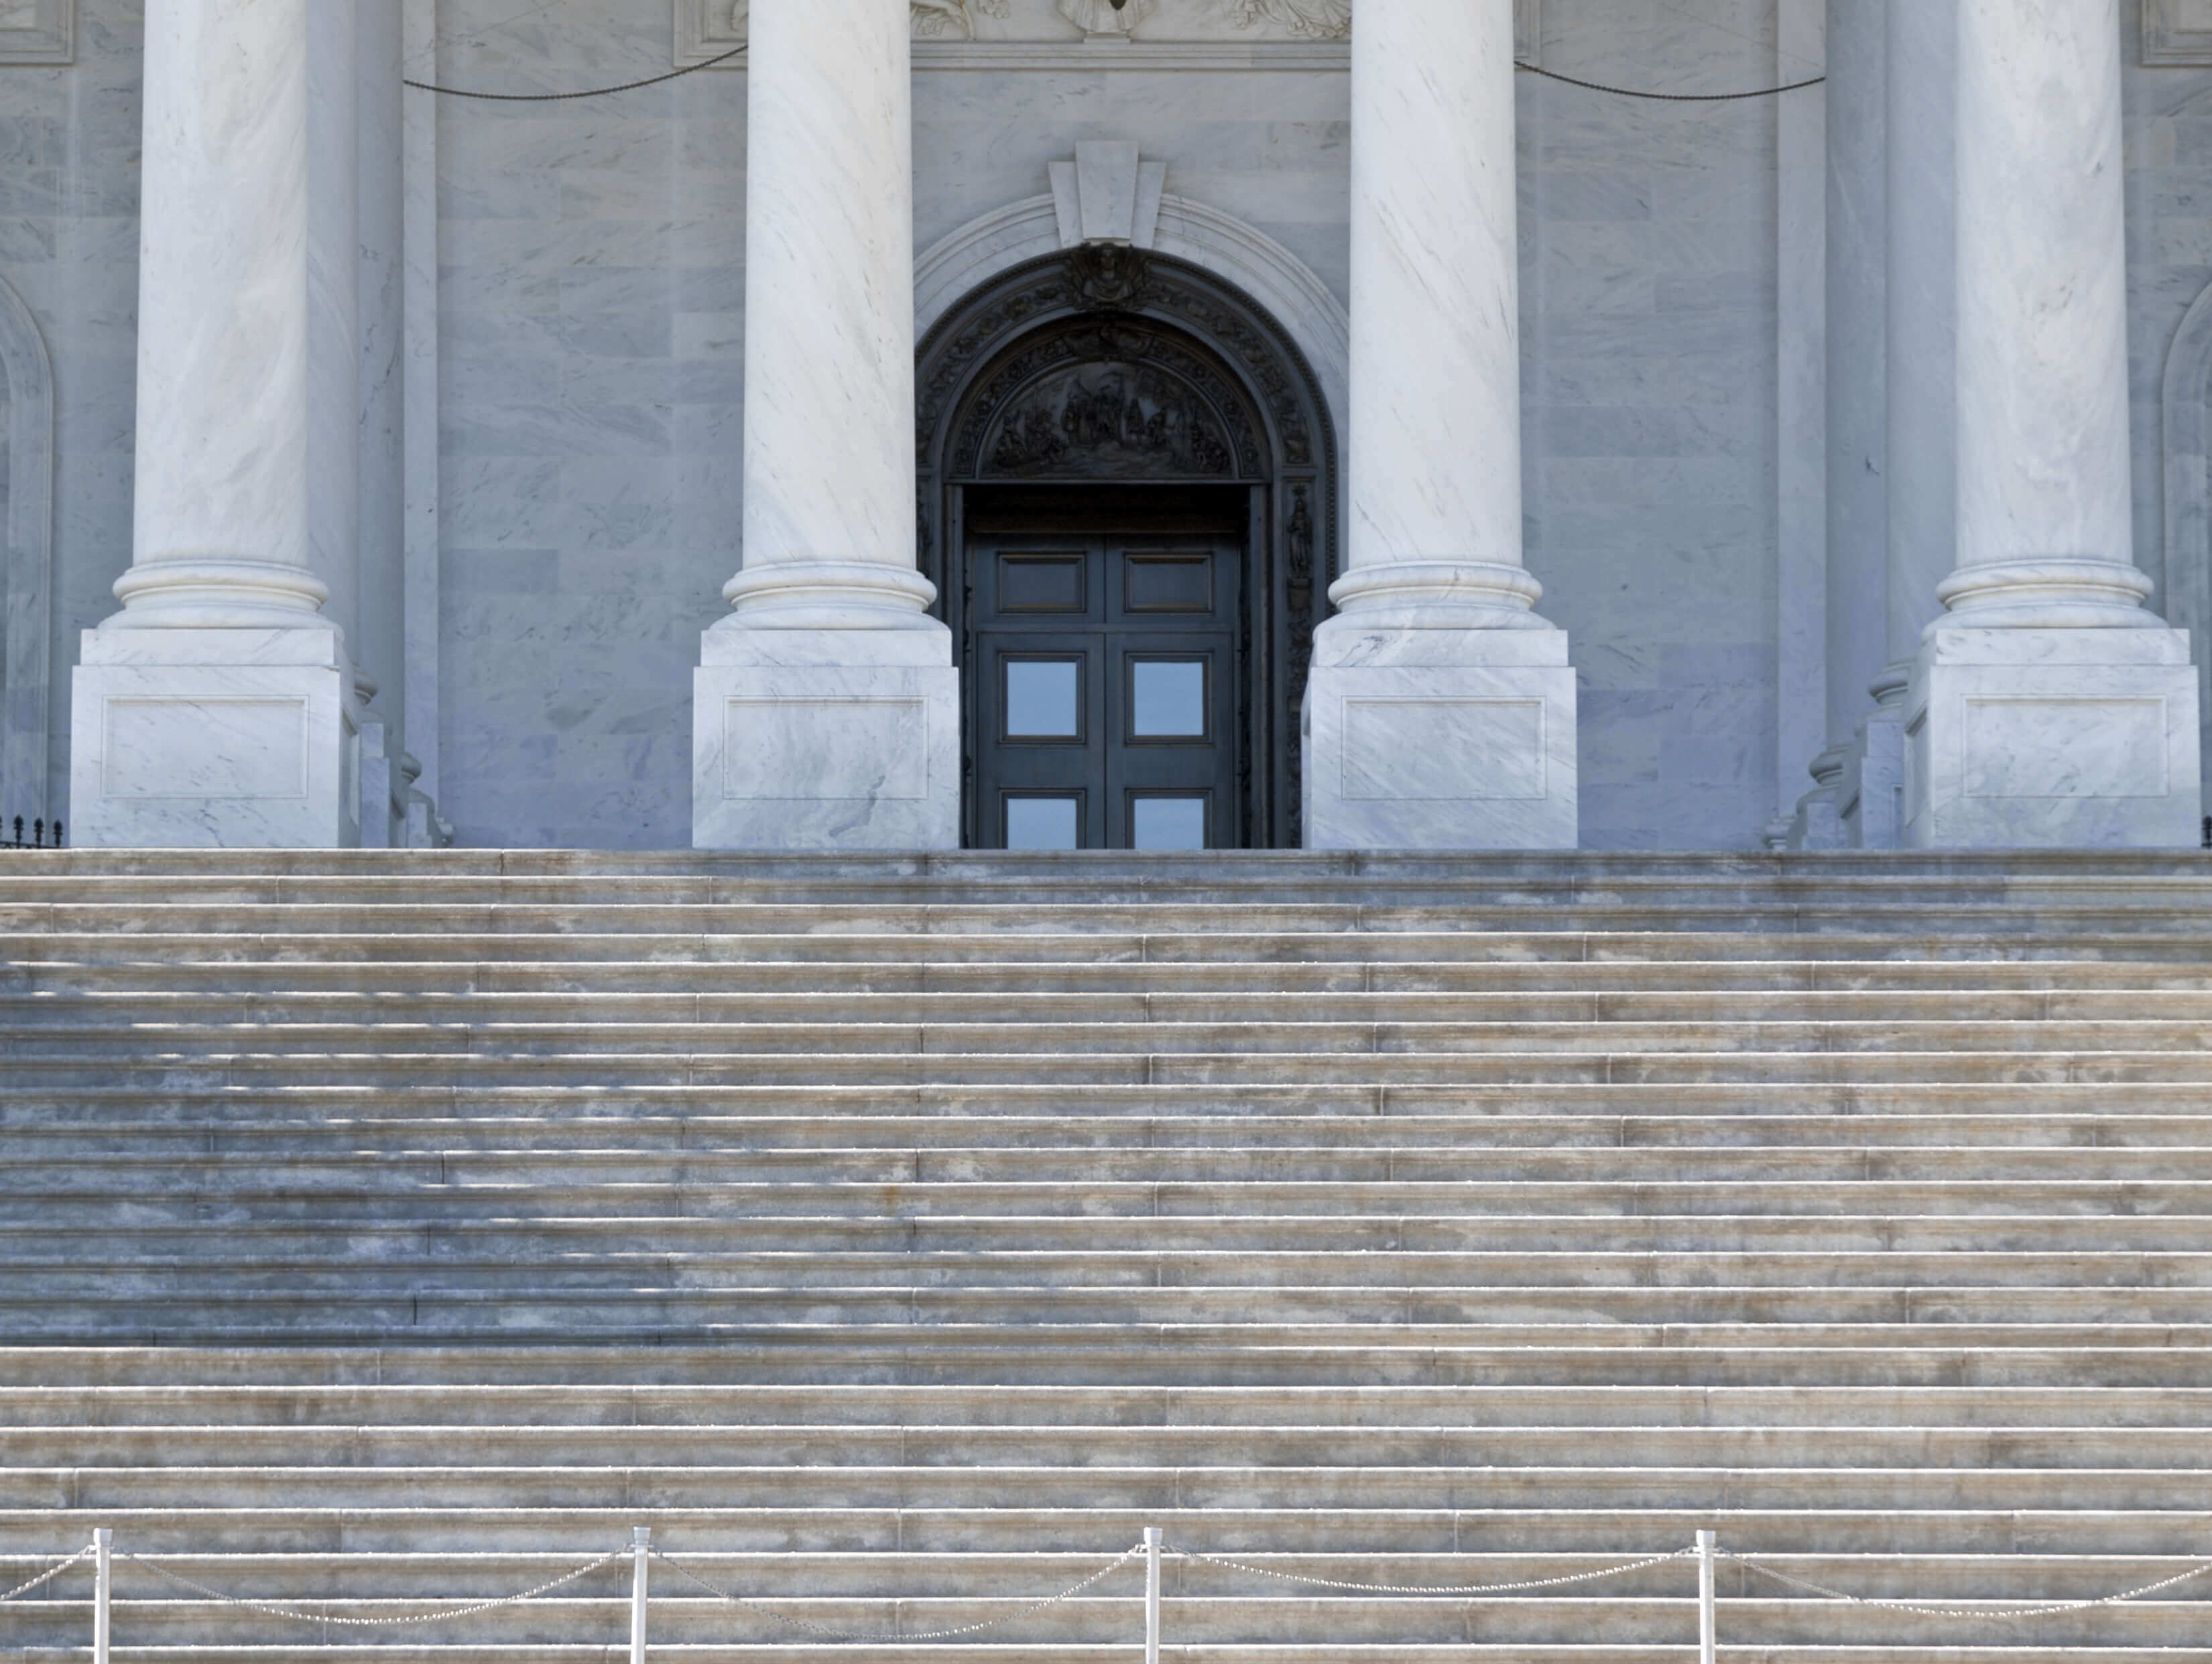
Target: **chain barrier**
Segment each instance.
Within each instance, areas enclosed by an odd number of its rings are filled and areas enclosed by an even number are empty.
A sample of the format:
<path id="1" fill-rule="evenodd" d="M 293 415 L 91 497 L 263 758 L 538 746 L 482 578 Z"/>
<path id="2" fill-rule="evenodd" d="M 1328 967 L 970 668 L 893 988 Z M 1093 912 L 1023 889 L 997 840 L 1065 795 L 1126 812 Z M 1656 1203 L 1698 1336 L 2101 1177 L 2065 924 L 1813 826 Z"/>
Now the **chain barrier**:
<path id="1" fill-rule="evenodd" d="M 1389 1585 L 1328 1579 L 1256 1565 L 1170 1545 L 1164 1551 L 1194 1562 L 1299 1584 L 1340 1590 L 1411 1595 L 1442 1594 L 1463 1595 L 1518 1593 L 1591 1582 L 1645 1570 L 1696 1555 L 1697 1549 L 1686 1548 L 1649 1557 L 1632 1563 L 1555 1577 L 1498 1584 L 1462 1586 Z"/>
<path id="2" fill-rule="evenodd" d="M 1966 1620 L 2019 1619 L 2078 1612 L 2120 1604 L 2179 1585 L 2212 1572 L 2212 1562 L 2207 1562 L 2165 1579 L 2120 1594 L 2070 1602 L 2002 1608 L 1975 1608 L 1933 1606 L 1850 1594 L 1787 1573 L 1724 1549 L 1717 1554 L 1767 1578 L 1836 1601 L 1916 1615 Z"/>
<path id="3" fill-rule="evenodd" d="M 129 1551 L 117 1549 L 115 1557 L 131 1562 L 177 1586 L 222 1604 L 280 1618 L 308 1623 L 362 1628 L 387 1628 L 453 1621 L 538 1599 L 632 1556 L 632 1551 L 626 1547 L 606 1555 L 526 1592 L 433 1613 L 378 1618 L 329 1616 L 231 1595 L 181 1575 Z"/>
<path id="4" fill-rule="evenodd" d="M 95 1551 L 94 1548 L 88 1546 L 51 1566 L 45 1571 L 24 1583 L 0 1595 L 0 1603 L 14 1600 L 33 1591 L 62 1575 L 74 1566 L 93 1557 Z"/>
<path id="5" fill-rule="evenodd" d="M 651 1551 L 652 1556 L 702 1591 L 763 1618 L 831 1641 L 876 1643 L 949 1640 L 976 1634 L 1041 1612 L 1073 1600 L 1122 1569 L 1145 1551 L 1143 1545 L 1131 1548 L 1106 1566 L 1065 1590 L 1025 1606 L 972 1624 L 933 1631 L 874 1633 L 836 1630 L 780 1613 L 708 1582 L 656 1548 Z"/>

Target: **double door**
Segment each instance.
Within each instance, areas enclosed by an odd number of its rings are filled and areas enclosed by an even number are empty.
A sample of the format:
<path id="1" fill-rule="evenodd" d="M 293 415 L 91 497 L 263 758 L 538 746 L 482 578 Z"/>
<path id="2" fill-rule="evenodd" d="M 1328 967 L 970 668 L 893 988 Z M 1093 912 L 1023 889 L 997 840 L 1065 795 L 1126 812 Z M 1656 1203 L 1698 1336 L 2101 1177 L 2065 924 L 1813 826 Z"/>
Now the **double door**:
<path id="1" fill-rule="evenodd" d="M 982 846 L 1019 850 L 1118 849 L 1167 850 L 1235 847 L 1242 842 L 1239 627 L 1243 562 L 1235 542 L 1209 538 L 1027 536 L 977 539 L 969 551 L 976 839 Z"/>

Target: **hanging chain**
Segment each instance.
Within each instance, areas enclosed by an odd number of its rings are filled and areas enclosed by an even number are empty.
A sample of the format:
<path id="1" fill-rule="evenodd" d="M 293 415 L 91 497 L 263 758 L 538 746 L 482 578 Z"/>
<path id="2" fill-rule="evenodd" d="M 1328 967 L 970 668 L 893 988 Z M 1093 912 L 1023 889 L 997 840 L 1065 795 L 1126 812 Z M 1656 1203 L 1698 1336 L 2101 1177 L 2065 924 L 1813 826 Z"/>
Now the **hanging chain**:
<path id="1" fill-rule="evenodd" d="M 1065 1590 L 1024 1607 L 969 1625 L 933 1631 L 875 1633 L 839 1630 L 782 1614 L 705 1581 L 657 1548 L 650 1551 L 653 1557 L 708 1594 L 768 1619 L 831 1641 L 887 1643 L 946 1640 L 969 1636 L 1036 1614 L 1066 1602 L 1105 1580 L 1145 1551 L 1142 1544 L 1131 1548 L 1106 1566 Z"/>
<path id="2" fill-rule="evenodd" d="M 1265 1567 L 1172 1546 L 1167 1551 L 1194 1562 L 1308 1586 L 1342 1590 L 1412 1595 L 1439 1594 L 1462 1595 L 1516 1593 L 1562 1587 L 1620 1576 L 1666 1564 L 1695 1554 L 1695 1548 L 1679 1550 L 1621 1566 L 1543 1579 L 1498 1584 L 1465 1586 L 1400 1586 L 1327 1579 Z"/>
<path id="3" fill-rule="evenodd" d="M 1774 1581 L 1829 1599 L 1850 1604 L 1923 1616 L 1961 1619 L 2014 1619 L 2077 1612 L 2119 1604 L 2171 1588 L 2212 1571 L 2210 1561 L 2167 1578 L 2120 1594 L 2078 1601 L 2002 1609 L 1980 1609 L 1931 1606 L 1847 1594 L 1779 1570 L 1722 1549 L 1719 1555 Z"/>
<path id="4" fill-rule="evenodd" d="M 0 1594 L 0 1603 L 13 1600 L 30 1593 L 62 1575 L 72 1567 L 94 1555 L 97 1551 L 94 1546 L 88 1546 L 51 1567 L 44 1572 L 7 1593 Z"/>
<path id="5" fill-rule="evenodd" d="M 185 1576 L 128 1551 L 116 1551 L 117 1557 L 132 1562 L 173 1584 L 218 1602 L 276 1618 L 308 1623 L 362 1628 L 379 1628 L 425 1624 L 457 1620 L 534 1600 L 573 1583 L 619 1561 L 629 1558 L 635 1551 L 625 1546 L 530 1590 L 519 1594 L 433 1613 L 376 1618 L 329 1616 L 230 1595 Z"/>

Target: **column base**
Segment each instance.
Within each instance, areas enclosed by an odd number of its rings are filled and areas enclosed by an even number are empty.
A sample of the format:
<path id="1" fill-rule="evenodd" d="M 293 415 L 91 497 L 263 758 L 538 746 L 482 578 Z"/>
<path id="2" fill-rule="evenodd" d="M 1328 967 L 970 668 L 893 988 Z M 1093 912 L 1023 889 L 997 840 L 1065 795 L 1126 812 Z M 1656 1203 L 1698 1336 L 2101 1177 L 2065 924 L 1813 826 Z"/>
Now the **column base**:
<path id="1" fill-rule="evenodd" d="M 360 844 L 360 754 L 353 673 L 335 630 L 325 626 L 274 629 L 97 629 L 87 631 L 73 680 L 70 838 L 78 848 L 348 849 Z"/>
<path id="2" fill-rule="evenodd" d="M 2186 632 L 2162 629 L 1990 629 L 1937 627 L 1923 643 L 1905 709 L 1905 842 L 1915 848 L 2197 847 L 2202 839 L 2198 691 Z"/>
<path id="3" fill-rule="evenodd" d="M 1304 826 L 1307 848 L 1396 850 L 1574 849 L 1578 843 L 1577 688 L 1565 633 L 1551 628 L 1500 630 L 1400 629 L 1364 625 L 1353 616 L 1339 616 L 1317 631 L 1304 708 Z"/>
<path id="4" fill-rule="evenodd" d="M 708 632 L 694 684 L 694 847 L 712 850 L 955 850 L 960 845 L 961 750 L 958 671 L 952 666 L 949 632 L 933 619 L 924 628 L 763 631 L 724 624 Z"/>

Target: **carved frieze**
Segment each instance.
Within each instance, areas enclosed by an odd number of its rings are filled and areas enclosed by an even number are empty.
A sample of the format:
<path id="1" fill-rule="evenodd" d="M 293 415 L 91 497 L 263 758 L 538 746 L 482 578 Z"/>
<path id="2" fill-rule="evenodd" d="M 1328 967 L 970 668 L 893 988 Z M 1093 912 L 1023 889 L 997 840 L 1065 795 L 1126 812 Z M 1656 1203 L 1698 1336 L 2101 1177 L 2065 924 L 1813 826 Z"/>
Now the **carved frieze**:
<path id="1" fill-rule="evenodd" d="M 985 448 L 986 473 L 994 478 L 1050 477 L 1083 479 L 1204 478 L 1228 476 L 1234 461 L 1219 419 L 1191 389 L 1151 366 L 1112 361 L 1077 365 L 1047 376 L 1027 389 L 1000 413 L 994 435 Z"/>

